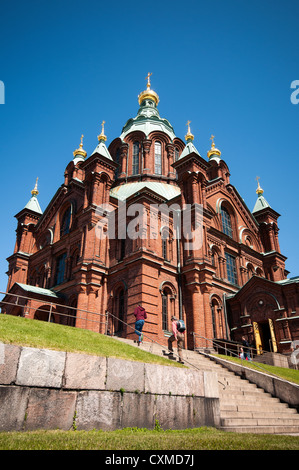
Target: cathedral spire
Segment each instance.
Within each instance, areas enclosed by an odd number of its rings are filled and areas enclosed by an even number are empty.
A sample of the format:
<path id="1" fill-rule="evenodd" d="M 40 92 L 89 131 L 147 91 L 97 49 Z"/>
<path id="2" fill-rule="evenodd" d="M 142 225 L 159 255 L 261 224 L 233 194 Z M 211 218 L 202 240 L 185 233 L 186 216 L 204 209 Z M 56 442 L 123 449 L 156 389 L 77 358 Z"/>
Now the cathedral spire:
<path id="1" fill-rule="evenodd" d="M 188 155 L 193 154 L 200 156 L 199 152 L 198 151 L 195 147 L 193 143 L 194 137 L 195 136 L 191 133 L 190 126 L 191 121 L 188 120 L 186 124 L 187 126 L 187 134 L 185 135 L 186 145 L 184 149 L 179 158 L 179 161 Z"/>
<path id="2" fill-rule="evenodd" d="M 258 185 L 256 191 L 258 197 L 253 210 L 252 213 L 254 213 L 266 208 L 270 208 L 271 210 L 271 207 L 263 195 L 264 191 L 261 187 L 259 181 L 260 177 L 256 177 L 256 178 Z"/>
<path id="3" fill-rule="evenodd" d="M 39 193 L 38 188 L 37 190 L 38 178 L 36 178 L 36 182 L 34 187 L 32 191 L 31 190 L 31 195 L 32 195 L 30 199 L 26 205 L 24 209 L 28 209 L 37 213 L 42 214 L 42 210 L 41 209 L 38 201 L 37 196 Z"/>
<path id="4" fill-rule="evenodd" d="M 107 148 L 105 143 L 107 140 L 107 138 L 104 132 L 104 127 L 105 121 L 103 120 L 101 124 L 102 129 L 101 133 L 98 136 L 98 142 L 99 142 L 96 148 L 92 154 L 93 156 L 96 152 L 97 153 L 101 155 L 104 156 L 110 160 L 113 160 Z"/>

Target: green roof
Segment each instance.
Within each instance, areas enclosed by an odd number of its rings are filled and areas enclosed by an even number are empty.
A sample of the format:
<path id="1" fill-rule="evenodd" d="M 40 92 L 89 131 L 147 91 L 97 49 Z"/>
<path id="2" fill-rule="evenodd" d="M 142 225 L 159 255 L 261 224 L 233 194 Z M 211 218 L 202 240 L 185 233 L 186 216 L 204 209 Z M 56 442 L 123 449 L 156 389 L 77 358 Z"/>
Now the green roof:
<path id="1" fill-rule="evenodd" d="M 104 142 L 101 140 L 97 146 L 92 154 L 98 153 L 103 156 L 111 160 L 113 160 Z"/>
<path id="2" fill-rule="evenodd" d="M 151 190 L 165 199 L 170 200 L 179 195 L 180 195 L 180 188 L 176 186 L 164 183 L 156 182 L 150 182 L 144 181 L 146 182 L 134 182 L 121 185 L 111 189 L 110 194 L 111 196 L 121 200 L 124 200 L 136 193 L 145 188 Z"/>
<path id="3" fill-rule="evenodd" d="M 142 103 L 139 109 L 136 117 L 129 119 L 123 128 L 120 138 L 123 140 L 125 136 L 132 132 L 136 131 L 140 131 L 144 133 L 147 137 L 151 132 L 156 131 L 160 131 L 166 133 L 172 141 L 176 137 L 173 128 L 167 119 L 161 118 L 155 104 L 153 100 L 145 99 Z"/>
<path id="4" fill-rule="evenodd" d="M 32 196 L 30 200 L 28 202 L 25 207 L 25 209 L 28 209 L 40 214 L 42 214 L 42 210 L 41 209 L 38 201 L 36 197 L 37 196 Z"/>
<path id="5" fill-rule="evenodd" d="M 58 295 L 54 292 L 52 290 L 38 287 L 30 285 L 20 283 L 16 283 L 16 285 L 17 285 L 27 292 L 35 293 L 36 294 L 45 295 L 51 297 L 58 298 Z"/>
<path id="6" fill-rule="evenodd" d="M 256 202 L 253 210 L 252 213 L 254 213 L 266 208 L 271 208 L 271 207 L 262 194 L 260 194 Z"/>
<path id="7" fill-rule="evenodd" d="M 184 149 L 179 158 L 179 160 L 192 153 L 194 153 L 200 156 L 200 155 L 198 151 L 191 140 L 189 140 L 186 145 Z"/>

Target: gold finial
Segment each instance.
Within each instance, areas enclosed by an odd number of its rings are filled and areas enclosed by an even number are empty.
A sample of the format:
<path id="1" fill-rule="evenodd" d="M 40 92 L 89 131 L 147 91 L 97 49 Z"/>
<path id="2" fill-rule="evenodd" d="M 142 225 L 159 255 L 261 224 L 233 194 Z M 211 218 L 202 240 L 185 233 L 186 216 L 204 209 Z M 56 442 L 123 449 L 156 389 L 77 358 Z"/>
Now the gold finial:
<path id="1" fill-rule="evenodd" d="M 31 192 L 32 196 L 36 196 L 40 193 L 39 192 L 37 188 L 38 178 L 37 176 L 35 186 L 33 190 Z"/>
<path id="2" fill-rule="evenodd" d="M 191 121 L 188 120 L 186 124 L 187 126 L 187 134 L 185 135 L 185 139 L 186 141 L 191 140 L 195 139 L 194 138 L 194 137 L 190 130 L 190 125 Z"/>
<path id="3" fill-rule="evenodd" d="M 79 155 L 85 158 L 87 156 L 87 152 L 83 149 L 83 139 L 84 135 L 82 133 L 80 141 L 79 148 L 74 151 L 73 154 L 75 158 L 78 154 Z"/>
<path id="4" fill-rule="evenodd" d="M 211 148 L 207 153 L 208 157 L 209 158 L 215 155 L 219 157 L 221 156 L 221 151 L 219 149 L 215 148 L 215 145 L 214 140 L 215 136 L 213 135 L 211 135 L 210 140 L 212 141 Z"/>
<path id="5" fill-rule="evenodd" d="M 260 186 L 259 179 L 261 178 L 257 176 L 256 178 L 258 185 L 257 190 L 256 188 L 256 192 L 258 195 L 262 195 L 264 191 Z"/>
<path id="6" fill-rule="evenodd" d="M 151 84 L 150 81 L 150 77 L 152 74 L 153 73 L 148 73 L 146 78 L 147 80 L 147 89 L 150 89 Z"/>
<path id="7" fill-rule="evenodd" d="M 139 94 L 138 98 L 139 106 L 145 99 L 149 99 L 155 102 L 156 106 L 158 105 L 159 101 L 159 97 L 156 92 L 151 89 L 150 77 L 152 74 L 153 73 L 148 73 L 146 77 L 147 83 L 147 89 Z"/>
<path id="8" fill-rule="evenodd" d="M 101 124 L 102 128 L 101 134 L 98 136 L 98 140 L 99 142 L 104 141 L 104 143 L 107 139 L 106 135 L 104 133 L 104 127 L 105 121 L 103 120 Z"/>

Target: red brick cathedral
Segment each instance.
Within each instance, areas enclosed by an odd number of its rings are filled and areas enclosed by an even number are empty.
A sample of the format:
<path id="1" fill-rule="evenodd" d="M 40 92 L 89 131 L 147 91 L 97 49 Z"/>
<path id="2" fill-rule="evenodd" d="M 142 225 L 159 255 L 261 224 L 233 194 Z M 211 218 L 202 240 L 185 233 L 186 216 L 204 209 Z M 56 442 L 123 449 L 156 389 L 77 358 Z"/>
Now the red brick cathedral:
<path id="1" fill-rule="evenodd" d="M 151 88 L 149 73 L 146 88 L 138 97 L 139 107 L 137 116 L 128 120 L 117 138 L 107 147 L 104 124 L 94 152 L 88 157 L 83 147 L 83 136 L 64 172 L 64 180 L 43 213 L 38 202 L 37 183 L 28 204 L 15 216 L 18 222 L 14 253 L 8 258 L 9 268 L 7 293 L 2 304 L 2 312 L 61 323 L 105 333 L 134 338 L 134 308 L 141 303 L 148 313 L 143 333 L 164 345 L 170 333 L 170 318 L 174 314 L 186 321 L 186 348 L 207 344 L 202 338 L 240 341 L 243 335 L 255 347 L 289 354 L 291 342 L 299 339 L 299 278 L 287 279 L 284 256 L 280 252 L 277 221 L 279 214 L 268 204 L 258 181 L 256 205 L 251 213 L 237 190 L 230 182 L 229 168 L 214 143 L 214 135 L 206 158 L 201 156 L 195 146 L 189 121 L 185 141 L 177 137 L 169 121 L 160 117 L 158 109 L 159 96 Z"/>

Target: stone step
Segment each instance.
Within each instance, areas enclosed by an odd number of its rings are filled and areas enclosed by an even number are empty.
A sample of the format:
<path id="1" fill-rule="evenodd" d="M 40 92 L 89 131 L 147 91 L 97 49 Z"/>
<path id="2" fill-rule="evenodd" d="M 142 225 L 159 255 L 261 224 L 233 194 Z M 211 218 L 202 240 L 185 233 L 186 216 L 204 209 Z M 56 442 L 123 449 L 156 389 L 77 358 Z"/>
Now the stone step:
<path id="1" fill-rule="evenodd" d="M 294 419 L 298 421 L 299 417 L 299 414 L 288 413 L 287 409 L 283 412 L 276 410 L 267 411 L 263 409 L 263 411 L 254 410 L 244 411 L 236 410 L 238 411 L 226 410 L 221 410 L 221 418 L 225 419 L 228 418 L 256 418 L 279 419 Z"/>
<path id="2" fill-rule="evenodd" d="M 265 393 L 264 389 L 259 389 L 256 385 L 248 383 L 236 382 L 232 383 L 225 383 L 225 388 L 222 393 L 228 393 L 226 392 L 233 393 L 238 393 L 239 391 L 243 391 L 246 395 L 246 393 L 250 394 L 255 393 Z"/>
<path id="3" fill-rule="evenodd" d="M 299 432 L 299 423 L 298 419 L 288 418 L 221 418 L 221 426 L 226 426 L 224 427 L 233 426 L 277 426 L 275 425 L 282 426 L 297 426 Z"/>
<path id="4" fill-rule="evenodd" d="M 221 400 L 220 406 L 220 410 L 225 412 L 226 411 L 240 411 L 238 412 L 247 411 L 252 411 L 261 412 L 265 411 L 268 412 L 283 413 L 287 412 L 291 414 L 297 414 L 297 410 L 293 408 L 289 408 L 287 404 L 283 403 L 273 402 L 275 403 L 269 402 L 262 405 L 256 404 L 253 409 L 252 403 L 246 404 L 248 403 L 242 403 L 238 404 L 234 402 L 228 401 L 230 402 L 225 403 Z"/>
<path id="5" fill-rule="evenodd" d="M 269 425 L 262 425 L 264 426 L 258 425 L 260 426 L 221 426 L 219 429 L 223 431 L 242 433 L 266 434 L 282 434 L 298 436 L 299 434 L 299 426 L 283 425 L 277 425 L 273 426 Z"/>
<path id="6" fill-rule="evenodd" d="M 254 406 L 265 406 L 269 404 L 273 404 L 274 405 L 281 402 L 279 399 L 275 397 L 271 397 L 271 401 L 269 401 L 269 397 L 265 397 L 261 394 L 258 398 L 253 396 L 245 400 L 243 396 L 243 400 L 238 396 L 240 395 L 235 395 L 231 396 L 227 395 L 228 396 L 220 396 L 220 406 L 224 405 L 228 405 L 232 403 L 232 402 L 238 406 L 238 407 L 243 404 L 246 403 L 247 405 Z"/>
<path id="7" fill-rule="evenodd" d="M 244 433 L 244 432 L 259 433 L 282 434 L 290 434 L 299 435 L 299 415 L 295 409 L 291 408 L 287 405 L 247 380 L 243 379 L 216 362 L 194 351 L 184 350 L 183 355 L 185 365 L 190 368 L 199 370 L 217 372 L 219 386 L 221 430 Z M 140 346 L 130 340 L 123 340 L 130 344 L 157 355 L 165 357 L 162 351 L 167 349 L 160 345 L 143 342 Z M 178 360 L 176 347 L 174 349 L 174 358 Z"/>

